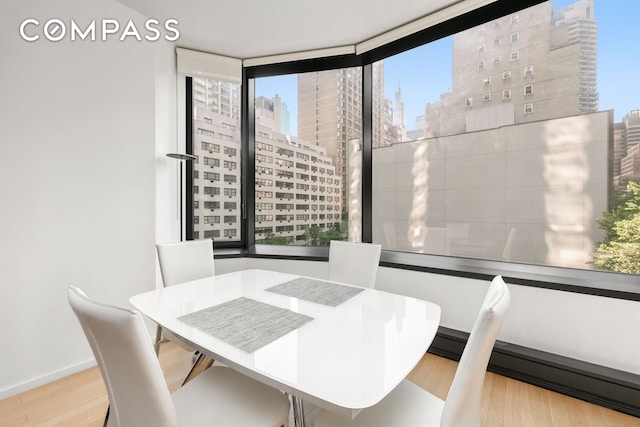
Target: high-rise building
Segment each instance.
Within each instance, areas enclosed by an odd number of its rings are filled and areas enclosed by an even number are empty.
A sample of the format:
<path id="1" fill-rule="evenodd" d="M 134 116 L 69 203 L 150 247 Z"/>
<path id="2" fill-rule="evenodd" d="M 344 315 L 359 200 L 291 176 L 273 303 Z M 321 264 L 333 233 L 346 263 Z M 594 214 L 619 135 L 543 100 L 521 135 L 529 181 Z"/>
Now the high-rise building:
<path id="1" fill-rule="evenodd" d="M 393 111 L 393 124 L 397 129 L 400 133 L 400 140 L 405 142 L 406 138 L 406 111 L 405 104 L 402 98 L 402 91 L 399 85 L 395 92 L 395 99 Z"/>
<path id="2" fill-rule="evenodd" d="M 593 12 L 593 0 L 580 0 L 568 6 L 554 11 L 552 3 L 546 2 L 459 33 L 453 36 L 452 91 L 441 95 L 441 101 L 425 106 L 425 137 L 456 134 L 598 111 L 597 73 L 597 24 Z"/>
<path id="3" fill-rule="evenodd" d="M 204 111 L 208 111 L 239 120 L 240 116 L 240 85 L 222 81 L 194 78 L 193 81 L 193 100 L 194 106 Z"/>
<path id="4" fill-rule="evenodd" d="M 622 179 L 621 184 L 623 184 L 625 180 L 636 180 L 640 179 L 640 144 L 634 144 L 628 148 L 627 153 L 621 160 L 621 177 Z"/>
<path id="5" fill-rule="evenodd" d="M 579 60 L 578 64 L 579 74 L 579 112 L 584 114 L 599 111 L 599 94 L 597 90 L 597 22 L 594 17 L 594 0 L 581 0 L 567 6 L 554 11 L 552 22 L 552 34 L 555 38 L 550 49 L 560 49 L 567 45 L 577 45 Z"/>
<path id="6" fill-rule="evenodd" d="M 195 107 L 193 123 L 193 153 L 197 158 L 194 165 L 194 238 L 212 238 L 218 240 L 236 240 L 240 238 L 241 216 L 241 204 L 240 193 L 241 189 L 240 124 L 239 120 L 214 111 Z"/>
<path id="7" fill-rule="evenodd" d="M 622 122 L 624 126 L 627 146 L 630 147 L 634 145 L 640 144 L 640 110 L 634 110 L 629 112 L 623 117 Z"/>
<path id="8" fill-rule="evenodd" d="M 342 210 L 340 193 L 342 186 L 342 179 L 337 172 L 332 160 L 323 147 L 310 144 L 299 138 L 282 134 L 262 125 L 256 124 L 256 171 L 255 186 L 256 208 L 255 237 L 257 243 L 269 242 L 270 237 L 284 238 L 289 244 L 306 244 L 309 237 L 308 231 L 314 228 L 324 231 L 337 227 L 340 223 Z"/>
<path id="9" fill-rule="evenodd" d="M 193 78 L 193 100 L 194 106 L 193 129 L 193 153 L 197 158 L 194 165 L 194 238 L 213 238 L 219 240 L 240 240 L 241 214 L 241 175 L 240 103 L 241 86 L 233 83 L 199 78 Z"/>
<path id="10" fill-rule="evenodd" d="M 622 184 L 621 177 L 622 170 L 621 165 L 622 158 L 627 155 L 627 150 L 626 129 L 623 123 L 614 123 L 613 158 L 612 168 L 613 172 L 614 186 L 618 187 Z"/>
<path id="11" fill-rule="evenodd" d="M 340 69 L 298 74 L 298 136 L 303 140 L 323 148 L 331 159 L 338 175 L 346 182 L 348 164 L 347 155 L 347 149 L 349 141 L 361 138 L 362 132 L 362 71 L 360 67 Z M 341 206 L 347 206 L 347 188 L 343 187 L 341 191 Z"/>
<path id="12" fill-rule="evenodd" d="M 625 185 L 625 181 L 632 179 L 640 179 L 640 169 L 638 166 L 640 163 L 640 153 L 637 147 L 640 147 L 640 110 L 631 110 L 623 117 L 621 122 L 614 124 L 614 150 L 613 167 L 614 185 L 619 188 Z"/>

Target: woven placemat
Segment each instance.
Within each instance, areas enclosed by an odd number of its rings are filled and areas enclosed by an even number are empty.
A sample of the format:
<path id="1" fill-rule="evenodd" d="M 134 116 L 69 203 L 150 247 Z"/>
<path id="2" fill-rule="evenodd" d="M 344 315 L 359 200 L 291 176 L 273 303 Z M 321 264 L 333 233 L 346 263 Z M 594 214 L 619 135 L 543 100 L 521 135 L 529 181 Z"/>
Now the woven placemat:
<path id="1" fill-rule="evenodd" d="M 283 295 L 334 307 L 339 305 L 364 290 L 363 288 L 342 285 L 315 279 L 303 278 L 298 278 L 269 288 L 265 290 Z"/>
<path id="2" fill-rule="evenodd" d="M 313 318 L 244 297 L 236 299 L 180 317 L 182 321 L 234 346 L 246 352 L 251 353 L 307 323 Z"/>

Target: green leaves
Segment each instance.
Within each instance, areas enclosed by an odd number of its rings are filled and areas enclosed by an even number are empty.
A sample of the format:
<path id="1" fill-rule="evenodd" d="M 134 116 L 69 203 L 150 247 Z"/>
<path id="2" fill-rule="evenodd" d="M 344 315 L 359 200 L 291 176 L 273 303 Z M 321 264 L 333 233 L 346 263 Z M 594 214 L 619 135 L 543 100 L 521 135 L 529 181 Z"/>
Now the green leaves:
<path id="1" fill-rule="evenodd" d="M 617 194 L 613 209 L 609 212 L 603 212 L 602 218 L 596 222 L 606 233 L 605 239 L 598 245 L 597 252 L 594 257 L 594 264 L 598 269 L 635 274 L 640 274 L 640 181 L 628 181 L 624 190 Z"/>

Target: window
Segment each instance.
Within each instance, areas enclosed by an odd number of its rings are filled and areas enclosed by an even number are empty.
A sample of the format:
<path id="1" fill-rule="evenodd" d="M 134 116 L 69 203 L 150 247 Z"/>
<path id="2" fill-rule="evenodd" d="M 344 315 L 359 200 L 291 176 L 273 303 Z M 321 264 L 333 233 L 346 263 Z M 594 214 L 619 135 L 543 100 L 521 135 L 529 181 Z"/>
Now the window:
<path id="1" fill-rule="evenodd" d="M 343 94 L 346 100 L 362 100 L 364 105 L 324 111 L 322 72 L 308 72 L 308 63 L 293 62 L 283 65 L 247 68 L 249 82 L 255 83 L 256 121 L 248 142 L 255 144 L 255 159 L 239 151 L 236 158 L 214 154 L 229 143 L 220 137 L 228 134 L 226 126 L 201 136 L 206 156 L 254 165 L 257 179 L 274 180 L 274 186 L 258 188 L 258 181 L 247 183 L 247 194 L 256 208 L 247 212 L 248 221 L 255 221 L 255 242 L 305 245 L 322 243 L 309 237 L 319 231 L 340 230 L 359 222 L 372 240 L 419 263 L 451 258 L 455 269 L 475 268 L 470 260 L 507 261 L 517 275 L 519 264 L 587 270 L 602 268 L 593 261 L 605 234 L 596 223 L 624 182 L 632 177 L 627 170 L 637 155 L 613 141 L 603 129 L 613 129 L 613 125 L 633 128 L 631 103 L 622 102 L 624 98 L 639 99 L 634 85 L 627 85 L 627 95 L 607 94 L 608 104 L 600 109 L 600 93 L 614 77 L 600 75 L 596 54 L 607 28 L 594 18 L 593 10 L 569 9 L 548 2 L 504 16 L 501 29 L 493 28 L 494 17 L 475 26 L 443 38 L 427 30 L 429 43 L 402 52 L 371 63 L 359 56 L 371 70 L 371 99 L 362 99 L 362 70 L 349 89 L 349 78 L 340 70 L 329 70 L 335 78 L 332 94 Z M 370 151 L 373 164 L 370 181 L 358 183 L 371 193 L 369 202 L 360 210 L 371 217 L 353 222 L 349 215 L 348 142 L 362 135 L 361 107 L 370 109 L 372 127 L 363 133 L 372 135 L 373 148 L 364 140 L 359 143 Z M 290 88 L 289 117 L 268 118 L 267 107 L 258 107 L 260 97 L 271 100 L 285 88 Z M 489 132 L 506 148 L 516 139 L 533 147 L 529 156 L 511 146 L 508 157 L 496 151 L 488 139 Z M 280 210 L 292 212 L 294 229 L 275 229 L 275 213 Z M 297 92 L 301 69 L 314 76 L 308 87 L 309 93 Z M 533 77 L 521 72 L 520 60 L 536 67 L 537 92 L 533 92 Z M 562 143 L 555 152 L 548 148 L 552 137 L 574 141 L 574 148 Z M 210 182 L 194 185 L 194 192 L 212 202 L 221 197 L 204 197 Z M 441 158 L 446 143 L 455 144 L 460 156 Z M 492 93 L 478 81 L 488 73 L 487 67 L 493 72 Z M 309 169 L 297 169 L 296 162 L 305 163 L 296 153 L 309 154 Z M 389 50 L 399 52 L 396 46 L 372 51 L 371 57 L 379 59 Z M 497 56 L 510 58 L 490 68 L 484 63 Z M 559 176 L 571 176 L 571 185 L 553 185 Z M 296 204 L 309 205 L 308 218 L 296 211 Z M 486 158 L 506 158 L 510 163 L 498 162 L 487 168 Z M 394 96 L 401 81 L 404 110 Z M 287 199 L 273 199 L 277 179 L 277 192 L 293 194 Z M 350 66 L 359 62 L 340 58 L 329 62 Z M 430 67 L 416 67 L 416 56 L 427 61 Z M 309 190 L 296 190 L 296 185 L 307 179 Z M 632 68 L 623 66 L 625 58 L 618 56 L 619 72 Z M 340 180 L 333 185 L 319 178 L 333 176 Z M 278 154 L 278 147 L 294 152 L 292 156 Z M 590 148 L 589 156 L 580 156 L 579 147 Z M 600 9 L 612 7 L 607 2 L 596 0 Z M 604 146 L 618 150 L 609 158 Z M 605 113 L 615 111 L 613 121 L 609 123 Z M 636 45 L 628 45 L 626 53 L 638 51 Z M 491 102 L 479 102 L 492 94 L 497 98 Z M 302 120 L 300 112 L 304 107 L 309 120 Z M 589 173 L 574 175 L 572 167 Z M 209 126 L 216 123 L 215 117 L 203 123 Z M 221 165 L 211 165 L 200 155 L 208 169 Z M 500 37 L 509 37 L 510 43 L 501 43 Z M 574 197 L 586 203 L 568 203 Z M 328 147 L 329 138 L 340 143 Z M 567 198 L 569 187 L 577 191 Z M 487 150 L 480 159 L 478 149 Z M 434 90 L 421 93 L 429 85 Z M 465 138 L 476 145 L 465 145 Z M 565 159 L 580 159 L 572 164 Z M 258 215 L 273 215 L 269 220 Z"/>
<path id="2" fill-rule="evenodd" d="M 260 163 L 273 163 L 273 157 L 271 156 L 259 154 L 257 154 L 256 157 L 256 161 Z"/>
<path id="3" fill-rule="evenodd" d="M 391 87 L 408 97 L 385 96 L 386 103 L 374 101 L 381 117 L 402 105 L 404 121 L 383 122 L 401 144 L 374 140 L 372 152 L 372 240 L 388 250 L 469 259 L 501 261 L 566 268 L 594 269 L 593 255 L 604 235 L 597 222 L 601 212 L 608 210 L 607 201 L 614 184 L 605 178 L 613 166 L 607 163 L 609 149 L 614 146 L 609 134 L 608 112 L 598 112 L 597 93 L 595 42 L 597 33 L 603 29 L 583 10 L 571 9 L 571 14 L 549 2 L 506 16 L 517 29 L 495 28 L 493 19 L 485 34 L 479 35 L 477 26 L 381 60 L 385 87 Z M 478 60 L 478 48 L 486 39 L 491 43 L 492 59 L 506 51 L 511 60 L 522 60 L 526 52 L 528 64 L 515 77 L 510 70 L 499 70 L 502 80 L 493 82 Z M 432 64 L 424 76 L 451 76 L 433 88 L 413 78 L 417 60 Z M 533 66 L 543 79 L 536 80 L 537 91 L 532 82 Z M 436 61 L 444 50 L 451 55 L 451 61 Z M 517 50 L 504 46 L 503 37 L 519 46 Z M 483 102 L 471 109 L 473 97 Z M 582 50 L 575 44 L 579 39 L 584 45 Z M 448 147 L 455 147 L 455 153 L 448 154 Z M 573 144 L 559 144 L 569 138 Z M 553 96 L 563 96 L 560 103 Z M 566 178 L 576 185 L 566 185 Z"/>
<path id="4" fill-rule="evenodd" d="M 336 70 L 330 70 L 255 79 L 256 106 L 255 117 L 256 168 L 265 162 L 258 147 L 265 143 L 258 131 L 271 135 L 270 143 L 273 147 L 273 177 L 261 175 L 261 179 L 273 179 L 276 187 L 275 199 L 283 202 L 275 204 L 275 222 L 263 220 L 260 228 L 269 227 L 273 229 L 272 234 L 256 233 L 255 242 L 265 244 L 325 245 L 332 239 L 347 240 L 348 232 L 347 209 L 349 205 L 351 187 L 342 184 L 346 179 L 332 179 L 330 183 L 325 181 L 327 176 L 347 177 L 350 171 L 359 170 L 360 164 L 355 154 L 348 155 L 355 146 L 359 147 L 359 139 L 362 132 L 362 68 L 356 67 Z M 309 210 L 326 209 L 325 201 L 319 201 L 318 196 L 328 191 L 336 195 L 332 208 L 337 205 L 337 211 L 345 214 L 345 221 L 334 218 L 311 222 Z M 292 225 L 276 225 L 282 221 L 289 221 Z M 261 191 L 256 187 L 256 197 L 260 199 Z M 284 107 L 297 104 L 297 110 Z M 308 204 L 312 199 L 323 204 Z M 311 185 L 315 182 L 323 182 L 323 186 Z M 303 202 L 293 204 L 284 201 Z"/>
<path id="5" fill-rule="evenodd" d="M 212 216 L 206 215 L 208 216 L 204 216 L 204 224 L 216 224 L 220 223 L 220 216 Z"/>
<path id="6" fill-rule="evenodd" d="M 524 94 L 527 95 L 532 95 L 533 93 L 533 86 L 532 84 L 528 84 L 524 86 Z"/>
<path id="7" fill-rule="evenodd" d="M 494 56 L 493 59 L 493 63 L 495 64 L 499 64 L 501 62 L 501 58 L 498 54 L 498 56 Z"/>
<path id="8" fill-rule="evenodd" d="M 204 194 L 207 195 L 212 196 L 219 195 L 220 193 L 220 188 L 218 187 L 213 187 L 205 186 L 204 189 Z"/>
<path id="9" fill-rule="evenodd" d="M 206 172 L 206 170 L 203 174 L 203 179 L 207 180 L 211 182 L 218 181 L 220 180 L 220 174 L 218 173 Z M 195 177 L 197 177 L 200 175 L 194 174 Z"/>
<path id="10" fill-rule="evenodd" d="M 203 141 L 202 140 L 201 145 L 202 150 L 208 151 L 210 153 L 219 153 L 220 149 L 220 145 L 211 143 Z"/>
<path id="11" fill-rule="evenodd" d="M 524 68 L 524 76 L 527 77 L 533 76 L 533 66 L 531 65 L 529 65 Z"/>
<path id="12" fill-rule="evenodd" d="M 210 168 L 218 167 L 220 164 L 220 159 L 216 158 L 206 157 L 205 155 L 204 160 L 204 165 L 210 166 Z"/>
<path id="13" fill-rule="evenodd" d="M 241 147 L 240 130 L 240 85 L 235 83 L 197 78 L 192 78 L 191 82 L 193 95 L 192 122 L 194 131 L 192 138 L 190 152 L 204 160 L 200 163 L 194 161 L 193 170 L 194 189 L 204 187 L 202 194 L 194 192 L 193 196 L 194 202 L 202 202 L 206 213 L 220 208 L 220 203 L 221 191 L 225 198 L 224 209 L 230 216 L 240 217 L 240 200 L 238 196 L 240 173 L 235 160 L 229 160 L 230 156 L 237 157 Z M 205 215 L 199 219 L 199 212 L 193 211 L 193 235 L 215 238 L 221 236 L 219 227 L 220 221 L 220 216 Z M 222 178 L 220 172 L 214 171 L 222 165 L 226 172 Z M 238 231 L 240 225 L 236 224 Z"/>
<path id="14" fill-rule="evenodd" d="M 209 238 L 211 239 L 220 237 L 220 230 L 205 230 L 204 233 L 204 238 Z"/>

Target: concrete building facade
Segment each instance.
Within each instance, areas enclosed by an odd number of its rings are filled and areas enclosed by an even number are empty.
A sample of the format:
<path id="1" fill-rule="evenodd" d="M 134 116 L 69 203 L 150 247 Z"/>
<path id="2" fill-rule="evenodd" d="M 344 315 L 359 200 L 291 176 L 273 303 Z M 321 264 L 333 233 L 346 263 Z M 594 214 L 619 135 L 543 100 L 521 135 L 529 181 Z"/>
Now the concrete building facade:
<path id="1" fill-rule="evenodd" d="M 425 106 L 425 137 L 448 135 L 599 111 L 596 72 L 597 24 L 593 15 L 593 0 L 581 0 L 569 6 L 554 11 L 552 3 L 546 2 L 452 36 L 453 45 L 452 91 L 441 95 L 439 102 Z"/>
<path id="2" fill-rule="evenodd" d="M 602 161 L 610 150 L 609 133 L 611 111 L 509 126 L 496 129 L 395 144 L 373 150 L 373 241 L 387 249 L 413 252 L 588 269 L 596 244 L 604 236 L 595 221 L 607 207 L 609 188 L 608 164 Z"/>

